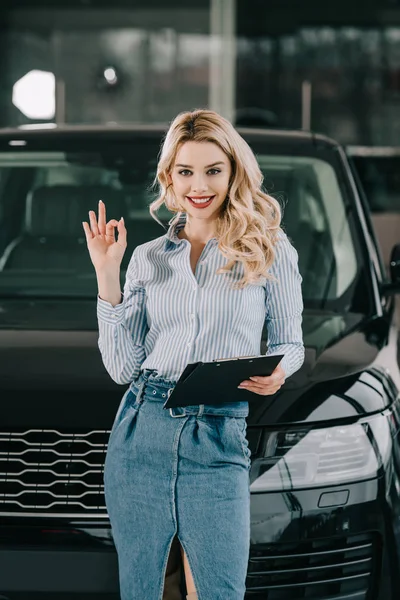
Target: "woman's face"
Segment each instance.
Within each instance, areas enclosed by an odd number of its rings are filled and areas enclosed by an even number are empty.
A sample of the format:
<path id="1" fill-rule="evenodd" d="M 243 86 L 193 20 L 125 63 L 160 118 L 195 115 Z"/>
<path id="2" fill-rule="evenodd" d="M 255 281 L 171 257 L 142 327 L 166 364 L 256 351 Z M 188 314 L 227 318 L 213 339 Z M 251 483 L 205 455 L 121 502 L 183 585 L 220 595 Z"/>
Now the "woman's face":
<path id="1" fill-rule="evenodd" d="M 178 151 L 175 162 L 170 176 L 175 194 L 179 207 L 194 219 L 204 219 L 212 221 L 218 216 L 222 205 L 228 194 L 230 177 L 232 171 L 230 161 L 224 152 L 215 144 L 211 142 L 190 142 L 184 142 Z"/>

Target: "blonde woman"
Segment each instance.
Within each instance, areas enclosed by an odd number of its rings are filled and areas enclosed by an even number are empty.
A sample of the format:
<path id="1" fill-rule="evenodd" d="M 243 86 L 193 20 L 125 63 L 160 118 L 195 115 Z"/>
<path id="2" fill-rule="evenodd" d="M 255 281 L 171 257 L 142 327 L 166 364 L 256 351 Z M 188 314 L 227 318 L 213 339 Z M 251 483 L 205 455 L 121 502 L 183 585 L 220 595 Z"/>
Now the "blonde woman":
<path id="1" fill-rule="evenodd" d="M 105 205 L 100 201 L 98 216 L 91 210 L 89 223 L 83 223 L 88 247 L 98 278 L 98 302 L 99 345 L 105 367 L 115 382 L 130 385 L 120 404 L 110 436 L 104 474 L 106 502 L 119 559 L 121 600 L 162 600 L 170 546 L 179 544 L 185 575 L 187 599 L 208 600 L 244 600 L 250 540 L 250 497 L 249 484 L 250 452 L 246 438 L 247 394 L 241 402 L 207 404 L 167 410 L 162 407 L 187 363 L 258 354 L 264 321 L 268 328 L 268 353 L 284 353 L 284 358 L 271 376 L 242 381 L 240 388 L 261 396 L 274 394 L 304 361 L 301 322 L 303 308 L 297 254 L 280 227 L 281 216 L 279 203 L 261 190 L 262 175 L 251 148 L 228 121 L 208 109 L 180 114 L 172 123 L 162 146 L 157 173 L 160 195 L 150 207 L 152 215 L 164 204 L 175 215 L 166 234 L 133 250 L 122 295 L 119 282 L 120 266 L 127 244 L 124 220 L 106 222 Z"/>

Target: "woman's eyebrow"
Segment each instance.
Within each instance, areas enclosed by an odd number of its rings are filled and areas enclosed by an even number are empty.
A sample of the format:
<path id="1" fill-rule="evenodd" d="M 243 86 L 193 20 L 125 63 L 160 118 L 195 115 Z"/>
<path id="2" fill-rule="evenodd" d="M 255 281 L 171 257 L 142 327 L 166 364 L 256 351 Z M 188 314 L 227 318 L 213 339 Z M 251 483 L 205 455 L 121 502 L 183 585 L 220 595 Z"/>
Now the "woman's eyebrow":
<path id="1" fill-rule="evenodd" d="M 226 164 L 222 161 L 218 161 L 214 163 L 206 166 L 207 169 L 217 165 L 222 165 Z M 181 164 L 176 164 L 175 167 L 188 168 L 192 169 L 193 167 L 189 165 Z"/>

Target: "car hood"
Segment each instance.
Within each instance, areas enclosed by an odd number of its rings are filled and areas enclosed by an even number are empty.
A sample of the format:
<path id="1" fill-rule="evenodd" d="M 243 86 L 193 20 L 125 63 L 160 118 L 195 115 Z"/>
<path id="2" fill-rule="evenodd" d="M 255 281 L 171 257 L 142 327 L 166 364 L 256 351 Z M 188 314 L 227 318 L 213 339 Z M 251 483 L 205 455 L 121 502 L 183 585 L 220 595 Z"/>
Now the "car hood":
<path id="1" fill-rule="evenodd" d="M 109 427 L 124 391 L 123 387 L 114 383 L 103 367 L 97 343 L 98 335 L 95 303 L 91 300 L 40 300 L 18 300 L 0 301 L 0 396 L 9 398 L 10 402 L 0 403 L 0 422 L 22 418 L 21 411 L 31 416 L 21 419 L 28 424 L 45 427 L 45 421 L 53 424 L 52 415 L 64 424 L 74 422 L 83 426 L 86 421 L 99 427 Z M 381 410 L 391 401 L 383 391 L 382 384 L 370 373 L 364 373 L 375 363 L 380 351 L 376 335 L 371 335 L 371 324 L 363 315 L 350 313 L 344 315 L 306 310 L 303 314 L 303 332 L 305 348 L 305 360 L 301 369 L 289 378 L 279 392 L 273 396 L 265 397 L 251 395 L 249 423 L 269 425 L 353 418 Z M 40 409 L 41 404 L 46 406 L 46 411 Z"/>

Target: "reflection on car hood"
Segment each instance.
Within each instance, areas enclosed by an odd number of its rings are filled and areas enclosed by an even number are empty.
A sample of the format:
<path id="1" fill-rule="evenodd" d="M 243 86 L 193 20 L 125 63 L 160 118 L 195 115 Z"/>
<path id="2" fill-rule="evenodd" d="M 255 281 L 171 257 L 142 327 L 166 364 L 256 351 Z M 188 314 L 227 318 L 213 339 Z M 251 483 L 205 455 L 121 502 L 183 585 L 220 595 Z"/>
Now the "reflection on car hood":
<path id="1" fill-rule="evenodd" d="M 363 315 L 353 314 L 341 315 L 305 310 L 303 316 L 303 332 L 306 351 L 305 361 L 301 369 L 289 378 L 278 393 L 269 397 L 256 396 L 248 392 L 250 407 L 249 424 L 269 425 L 298 422 L 323 421 L 346 417 L 351 418 L 381 410 L 389 400 L 374 379 L 367 382 L 361 380 L 367 375 L 360 373 L 372 364 L 380 350 L 371 340 L 376 339 L 368 333 L 370 327 Z M 69 299 L 68 301 L 50 300 L 43 301 L 9 300 L 0 302 L 0 385 L 3 390 L 18 392 L 40 390 L 45 394 L 60 387 L 64 390 L 103 394 L 109 391 L 121 398 L 124 390 L 112 381 L 105 371 L 97 344 L 98 334 L 95 302 Z"/>

